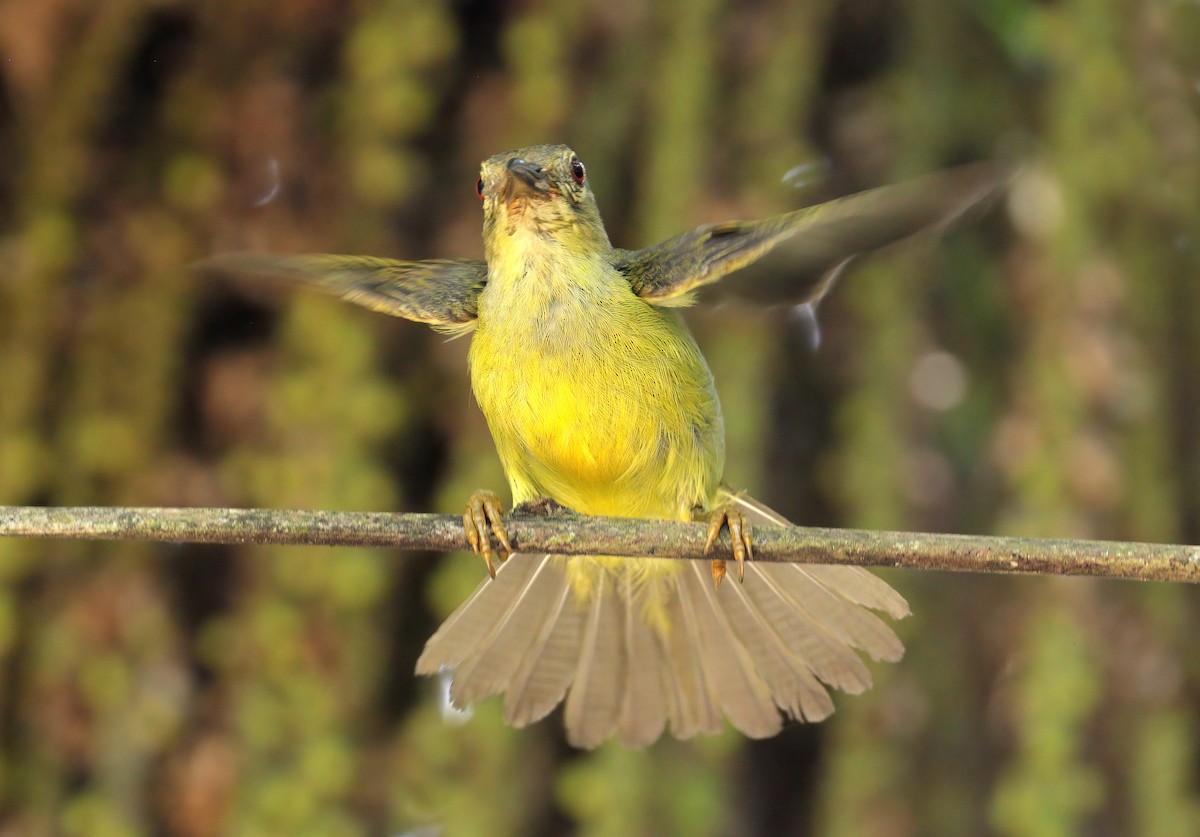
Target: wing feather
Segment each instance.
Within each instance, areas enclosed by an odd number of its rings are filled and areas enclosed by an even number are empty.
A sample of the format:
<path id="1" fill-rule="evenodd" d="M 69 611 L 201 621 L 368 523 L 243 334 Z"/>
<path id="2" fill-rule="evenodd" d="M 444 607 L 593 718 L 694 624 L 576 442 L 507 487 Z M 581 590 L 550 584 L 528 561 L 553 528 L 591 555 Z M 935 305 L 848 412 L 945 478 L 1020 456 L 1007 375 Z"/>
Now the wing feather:
<path id="1" fill-rule="evenodd" d="M 687 304 L 691 292 L 740 271 L 738 281 L 727 290 L 752 301 L 800 303 L 818 299 L 829 289 L 842 265 L 855 256 L 893 243 L 925 229 L 944 226 L 1000 191 L 1012 174 L 1010 167 L 992 163 L 976 163 L 925 176 L 906 183 L 882 187 L 766 219 L 750 221 L 735 221 L 706 225 L 642 250 L 614 250 L 615 265 L 627 278 L 636 294 L 658 305 Z"/>
<path id="2" fill-rule="evenodd" d="M 201 272 L 229 275 L 272 275 L 300 281 L 375 311 L 424 323 L 449 333 L 464 333 L 472 328 L 477 317 L 479 296 L 488 279 L 486 262 L 471 260 L 445 260 L 401 261 L 375 257 L 336 255 L 307 255 L 285 256 L 248 252 L 222 254 L 199 262 L 196 266 Z"/>

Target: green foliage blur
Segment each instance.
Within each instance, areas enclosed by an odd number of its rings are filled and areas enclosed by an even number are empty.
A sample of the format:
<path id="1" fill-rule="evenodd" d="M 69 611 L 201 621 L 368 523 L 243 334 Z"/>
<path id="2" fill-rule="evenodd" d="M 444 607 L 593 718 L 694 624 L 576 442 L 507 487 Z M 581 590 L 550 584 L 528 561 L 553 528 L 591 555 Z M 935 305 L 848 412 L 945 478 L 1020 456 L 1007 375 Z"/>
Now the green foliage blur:
<path id="1" fill-rule="evenodd" d="M 457 511 L 473 489 L 505 485 L 466 380 L 466 343 L 286 287 L 198 281 L 186 265 L 218 251 L 351 252 L 410 258 L 480 256 L 477 161 L 529 142 L 570 142 L 586 163 L 614 242 L 632 248 L 706 221 L 765 215 L 972 159 L 1005 158 L 1026 164 L 1007 201 L 973 224 L 862 260 L 823 308 L 820 351 L 789 312 L 718 308 L 689 313 L 719 381 L 729 428 L 729 477 L 799 523 L 1200 543 L 1200 4 L 1167 0 L 1098 3 L 642 0 L 529 2 L 0 0 L 0 504 L 199 505 Z M 425 638 L 484 575 L 477 558 L 359 551 L 0 541 L 0 835 L 735 835 L 1200 834 L 1200 594 L 1174 585 L 888 572 L 916 614 L 900 626 L 909 655 L 819 727 L 793 726 L 773 740 L 662 741 L 645 751 L 570 751 L 556 717 L 520 732 L 505 728 L 494 700 L 465 722 L 443 715 L 439 684 L 411 674 Z"/>

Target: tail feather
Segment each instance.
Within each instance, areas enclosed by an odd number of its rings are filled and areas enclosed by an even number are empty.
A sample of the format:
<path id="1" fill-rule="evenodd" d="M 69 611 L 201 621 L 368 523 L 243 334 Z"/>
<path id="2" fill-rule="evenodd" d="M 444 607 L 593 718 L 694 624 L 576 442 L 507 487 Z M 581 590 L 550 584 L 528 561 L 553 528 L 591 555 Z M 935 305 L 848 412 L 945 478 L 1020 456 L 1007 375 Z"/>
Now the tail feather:
<path id="1" fill-rule="evenodd" d="M 575 675 L 564 706 L 568 741 L 575 746 L 590 748 L 597 746 L 612 734 L 620 711 L 627 668 L 626 649 L 622 635 L 622 616 L 627 604 L 611 587 L 614 580 L 605 573 L 600 579 L 590 602 Z"/>
<path id="2" fill-rule="evenodd" d="M 788 566 L 793 572 L 787 586 L 789 595 L 799 608 L 803 609 L 830 634 L 847 645 L 864 651 L 876 660 L 897 661 L 903 656 L 903 645 L 894 632 L 880 619 L 868 611 L 850 602 L 814 580 L 802 567 Z"/>
<path id="3" fill-rule="evenodd" d="M 441 669 L 460 665 L 470 655 L 477 652 L 482 643 L 486 642 L 511 608 L 515 597 L 523 591 L 537 565 L 530 556 L 514 555 L 500 565 L 495 579 L 479 585 L 467 600 L 454 611 L 431 637 L 416 664 L 416 674 L 433 675 Z"/>
<path id="4" fill-rule="evenodd" d="M 614 735 L 626 746 L 643 746 L 656 739 L 667 725 L 678 738 L 721 731 L 724 717 L 749 737 L 764 737 L 779 731 L 783 715 L 809 721 L 824 719 L 834 710 L 827 686 L 856 694 L 870 686 L 871 676 L 855 648 L 878 660 L 898 660 L 904 649 L 892 629 L 866 607 L 900 618 L 909 612 L 903 598 L 885 583 L 857 567 L 748 562 L 744 585 L 731 580 L 715 591 L 705 565 L 679 561 L 677 572 L 626 573 L 618 566 L 593 566 L 595 577 L 585 594 L 570 588 L 567 569 L 576 558 L 518 554 L 504 562 L 495 580 L 485 581 L 430 639 L 416 669 L 424 675 L 455 666 L 451 698 L 460 704 L 505 691 L 505 719 L 517 727 L 539 720 L 566 698 L 564 719 L 570 743 L 591 748 Z M 752 521 L 771 526 L 787 521 L 749 498 L 723 493 L 720 501 L 734 504 Z"/>
<path id="5" fill-rule="evenodd" d="M 839 565 L 792 565 L 808 574 L 847 600 L 866 607 L 883 611 L 893 618 L 898 619 L 910 615 L 908 604 L 901 595 L 886 583 L 862 567 Z M 744 494 L 737 494 L 723 488 L 720 497 L 721 501 L 735 506 L 746 516 L 759 523 L 784 526 L 791 525 L 788 520 L 765 505 Z"/>
<path id="6" fill-rule="evenodd" d="M 821 625 L 813 620 L 806 610 L 798 608 L 783 581 L 789 580 L 776 565 L 755 566 L 754 582 L 750 583 L 751 573 L 747 571 L 747 591 L 751 599 L 762 611 L 767 619 L 778 625 L 781 634 L 789 638 L 789 644 L 793 651 L 822 682 L 852 694 L 860 693 L 871 686 L 871 677 L 864 663 L 853 650 L 833 636 Z"/>
<path id="7" fill-rule="evenodd" d="M 822 720 L 833 712 L 834 706 L 829 694 L 806 665 L 788 645 L 787 640 L 780 635 L 778 627 L 765 618 L 763 612 L 753 604 L 743 585 L 728 585 L 734 594 L 731 602 L 726 604 L 735 633 L 754 659 L 756 667 L 770 688 L 773 698 L 780 709 L 793 718 L 812 722 Z"/>
<path id="8" fill-rule="evenodd" d="M 622 581 L 627 586 L 624 619 L 624 635 L 628 668 L 625 679 L 626 686 L 617 723 L 617 735 L 622 744 L 629 747 L 641 747 L 650 744 L 660 736 L 667 721 L 667 682 L 665 661 L 654 630 L 639 611 L 639 597 L 630 577 L 626 576 Z"/>
<path id="9" fill-rule="evenodd" d="M 781 729 L 781 718 L 768 687 L 756 670 L 755 662 L 746 648 L 737 638 L 724 606 L 725 599 L 718 600 L 718 591 L 713 588 L 707 567 L 702 567 L 699 562 L 691 561 L 685 566 L 684 577 L 690 576 L 691 583 L 681 580 L 680 593 L 685 602 L 690 602 L 696 624 L 689 637 L 698 647 L 698 657 L 702 660 L 709 694 L 737 729 L 751 738 L 764 738 L 775 734 Z"/>
<path id="10" fill-rule="evenodd" d="M 664 638 L 664 653 L 671 666 L 670 678 L 677 684 L 676 696 L 679 702 L 671 708 L 671 732 L 678 738 L 685 739 L 698 734 L 717 734 L 722 728 L 721 714 L 710 692 L 704 670 L 704 648 L 697 643 L 698 625 L 682 589 L 691 582 L 687 577 L 672 576 L 662 582 L 670 587 L 667 595 L 662 597 L 669 627 Z"/>
<path id="11" fill-rule="evenodd" d="M 554 592 L 563 586 L 560 576 L 551 566 L 552 556 L 521 555 L 520 560 L 532 568 L 527 581 L 510 597 L 509 606 L 494 628 L 461 662 L 452 683 L 450 695 L 453 702 L 460 706 L 505 690 L 511 682 L 529 646 L 529 637 L 537 632 L 545 623 L 554 600 Z"/>
<path id="12" fill-rule="evenodd" d="M 862 567 L 841 565 L 791 565 L 806 572 L 810 576 L 849 601 L 861 606 L 881 611 L 894 619 L 905 618 L 911 614 L 908 604 L 902 596 L 885 582 Z"/>
<path id="13" fill-rule="evenodd" d="M 560 589 L 551 598 L 551 603 L 546 620 L 531 644 L 515 674 L 506 696 L 505 705 L 505 720 L 518 728 L 546 717 L 564 697 L 574 675 L 582 636 L 583 612 L 576 606 L 564 572 L 560 569 Z M 555 559 L 560 563 L 566 559 Z"/>

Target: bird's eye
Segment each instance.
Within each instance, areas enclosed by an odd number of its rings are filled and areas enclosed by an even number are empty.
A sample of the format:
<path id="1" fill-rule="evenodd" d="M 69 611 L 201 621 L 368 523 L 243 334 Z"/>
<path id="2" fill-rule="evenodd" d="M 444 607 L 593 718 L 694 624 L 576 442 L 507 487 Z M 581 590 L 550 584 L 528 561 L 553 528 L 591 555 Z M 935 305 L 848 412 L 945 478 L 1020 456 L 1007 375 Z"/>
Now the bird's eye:
<path id="1" fill-rule="evenodd" d="M 476 187 L 476 191 L 477 197 L 482 201 L 484 197 L 484 181 L 482 177 L 477 180 Z"/>
<path id="2" fill-rule="evenodd" d="M 576 182 L 581 185 L 585 182 L 586 176 L 585 168 L 582 162 L 578 158 L 572 157 L 570 164 L 570 169 L 572 176 Z"/>

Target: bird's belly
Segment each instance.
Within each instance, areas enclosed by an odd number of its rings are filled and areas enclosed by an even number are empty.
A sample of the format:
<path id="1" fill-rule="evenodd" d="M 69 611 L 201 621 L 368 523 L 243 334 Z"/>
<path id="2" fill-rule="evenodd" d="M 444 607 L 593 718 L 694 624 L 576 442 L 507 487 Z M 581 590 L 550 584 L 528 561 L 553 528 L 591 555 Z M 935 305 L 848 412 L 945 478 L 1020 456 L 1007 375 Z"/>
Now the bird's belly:
<path id="1" fill-rule="evenodd" d="M 715 488 L 723 462 L 721 416 L 707 367 L 683 327 L 663 318 L 668 328 L 647 334 L 643 329 L 635 340 L 596 327 L 556 334 L 549 340 L 507 339 L 502 354 L 493 350 L 491 333 L 476 334 L 472 349 L 472 379 L 476 398 L 487 418 L 517 502 L 545 495 L 583 513 L 651 517 L 683 517 Z"/>
<path id="2" fill-rule="evenodd" d="M 537 486 L 571 507 L 590 513 L 631 513 L 646 506 L 661 507 L 653 477 L 662 469 L 666 444 L 659 440 L 679 436 L 676 418 L 654 409 L 652 402 L 626 397 L 603 384 L 560 370 L 549 369 L 546 375 L 524 380 L 518 388 L 518 400 L 512 407 L 506 430 L 514 437 L 504 443 L 517 445 L 525 455 L 514 470 L 525 472 Z"/>

